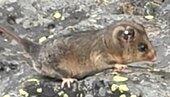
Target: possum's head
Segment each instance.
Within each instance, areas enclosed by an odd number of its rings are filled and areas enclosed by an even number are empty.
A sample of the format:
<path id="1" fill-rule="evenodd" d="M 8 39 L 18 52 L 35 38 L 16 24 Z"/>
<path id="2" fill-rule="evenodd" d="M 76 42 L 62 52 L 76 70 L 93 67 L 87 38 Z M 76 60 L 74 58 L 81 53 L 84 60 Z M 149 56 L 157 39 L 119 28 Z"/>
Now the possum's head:
<path id="1" fill-rule="evenodd" d="M 135 22 L 125 21 L 127 22 L 120 22 L 115 25 L 113 29 L 112 36 L 113 42 L 115 42 L 118 46 L 118 51 L 122 51 L 120 53 L 121 60 L 122 58 L 122 63 L 127 63 L 141 61 L 154 61 L 156 58 L 156 54 L 155 50 L 153 46 L 149 40 L 145 30 L 143 26 L 142 25 Z"/>

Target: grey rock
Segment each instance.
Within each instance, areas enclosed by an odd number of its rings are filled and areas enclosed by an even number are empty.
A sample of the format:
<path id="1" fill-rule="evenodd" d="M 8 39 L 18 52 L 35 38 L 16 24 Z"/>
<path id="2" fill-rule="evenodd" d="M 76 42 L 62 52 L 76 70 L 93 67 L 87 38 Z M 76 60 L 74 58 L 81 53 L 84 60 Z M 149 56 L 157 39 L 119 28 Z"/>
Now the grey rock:
<path id="1" fill-rule="evenodd" d="M 170 31 L 169 23 L 170 17 L 169 10 L 170 12 L 170 4 L 169 0 L 165 0 L 157 12 L 158 15 L 152 20 L 145 20 L 142 15 L 135 15 L 131 16 L 122 14 L 117 8 L 120 1 L 118 0 L 106 0 L 109 2 L 105 5 L 100 5 L 100 0 L 1 0 L 0 5 L 1 10 L 0 16 L 4 20 L 0 21 L 5 23 L 7 15 L 11 14 L 16 13 L 17 18 L 15 20 L 16 23 L 6 24 L 13 27 L 18 30 L 15 30 L 19 36 L 23 35 L 34 40 L 38 39 L 42 35 L 53 35 L 58 37 L 62 34 L 66 34 L 72 32 L 71 29 L 66 29 L 68 25 L 74 26 L 75 31 L 82 31 L 96 29 L 101 29 L 117 21 L 122 20 L 134 20 L 144 25 L 153 44 L 156 49 L 158 57 L 158 60 L 154 63 L 154 67 L 160 69 L 160 72 L 149 72 L 146 68 L 152 67 L 147 64 L 134 63 L 133 67 L 134 66 L 142 68 L 129 68 L 130 72 L 126 73 L 120 73 L 120 75 L 124 75 L 130 79 L 126 83 L 132 93 L 138 96 L 147 97 L 168 97 L 170 93 L 170 80 L 169 82 L 170 76 L 169 77 L 170 67 L 170 44 L 169 40 L 170 35 L 169 31 Z M 3 48 L 0 52 L 0 92 L 0 96 L 7 94 L 12 95 L 16 97 L 20 96 L 17 93 L 19 88 L 25 88 L 20 85 L 28 78 L 35 78 L 35 76 L 38 76 L 41 84 L 44 85 L 40 87 L 50 86 L 51 92 L 57 94 L 60 90 L 70 93 L 75 93 L 80 90 L 84 94 L 86 94 L 85 97 L 91 97 L 100 96 L 107 97 L 108 92 L 111 96 L 112 92 L 108 89 L 110 89 L 110 84 L 112 84 L 112 71 L 104 72 L 88 77 L 77 82 L 72 85 L 73 89 L 66 89 L 68 88 L 60 89 L 60 82 L 55 81 L 41 77 L 32 69 L 30 60 L 23 58 L 23 53 L 18 53 L 22 49 L 14 42 L 4 42 L 4 38 L 0 36 L 0 47 Z M 58 10 L 64 18 L 63 20 L 55 20 L 52 18 L 52 14 Z M 139 6 L 138 7 L 142 10 L 142 8 L 148 0 L 141 1 L 137 0 L 128 0 Z M 55 26 L 49 30 L 48 25 L 53 22 Z M 48 92 L 48 88 L 43 90 L 44 91 L 41 96 L 46 94 L 43 94 Z M 76 21 L 75 17 L 78 17 Z M 24 30 L 19 29 L 23 28 Z M 10 63 L 14 63 L 13 65 Z"/>
<path id="2" fill-rule="evenodd" d="M 107 89 L 105 88 L 100 88 L 99 91 L 99 95 L 104 97 L 106 95 Z"/>

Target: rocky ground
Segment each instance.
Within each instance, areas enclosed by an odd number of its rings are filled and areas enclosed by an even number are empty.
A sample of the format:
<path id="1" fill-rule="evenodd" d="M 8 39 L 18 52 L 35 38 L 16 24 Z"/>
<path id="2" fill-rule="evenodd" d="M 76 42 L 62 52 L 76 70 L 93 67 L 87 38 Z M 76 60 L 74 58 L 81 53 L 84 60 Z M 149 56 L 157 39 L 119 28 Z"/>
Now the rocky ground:
<path id="1" fill-rule="evenodd" d="M 21 46 L 14 41 L 10 41 L 6 39 L 3 35 L 0 35 L 0 97 L 70 97 L 170 97 L 170 53 L 170 27 L 169 23 L 170 19 L 170 0 L 0 0 L 0 21 L 1 25 L 5 26 L 13 31 L 18 35 L 22 37 L 26 37 L 36 42 L 42 43 L 40 42 L 45 39 L 62 34 L 80 31 L 96 29 L 100 29 L 105 27 L 119 20 L 133 20 L 142 23 L 145 27 L 150 39 L 154 46 L 157 52 L 158 60 L 151 66 L 147 64 L 138 63 L 130 64 L 131 65 L 125 73 L 120 73 L 112 72 L 112 70 L 104 71 L 95 75 L 87 77 L 73 84 L 72 84 L 71 88 L 60 88 L 60 82 L 56 81 L 53 79 L 46 78 L 39 75 L 32 69 L 30 60 L 24 57 L 25 54 Z"/>

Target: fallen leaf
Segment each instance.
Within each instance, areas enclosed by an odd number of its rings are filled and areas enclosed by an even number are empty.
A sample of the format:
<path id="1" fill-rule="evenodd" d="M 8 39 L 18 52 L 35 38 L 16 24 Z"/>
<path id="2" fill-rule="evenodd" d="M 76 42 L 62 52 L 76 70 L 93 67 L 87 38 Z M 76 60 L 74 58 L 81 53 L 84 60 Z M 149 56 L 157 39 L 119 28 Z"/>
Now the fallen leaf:
<path id="1" fill-rule="evenodd" d="M 4 95 L 3 97 L 10 97 L 10 95 L 6 94 L 8 95 Z"/>
<path id="2" fill-rule="evenodd" d="M 66 94 L 64 94 L 63 97 L 70 97 Z"/>
<path id="3" fill-rule="evenodd" d="M 155 17 L 151 15 L 147 15 L 143 17 L 147 18 L 146 19 L 150 20 L 154 18 Z"/>
<path id="4" fill-rule="evenodd" d="M 53 16 L 55 19 L 59 19 L 61 16 L 61 14 L 57 11 L 56 11 Z"/>
<path id="5" fill-rule="evenodd" d="M 66 29 L 70 29 L 75 30 L 75 26 L 67 26 Z"/>
<path id="6" fill-rule="evenodd" d="M 29 93 L 28 93 L 24 90 L 23 89 L 19 89 L 19 93 L 21 96 L 28 97 L 29 95 Z"/>
<path id="7" fill-rule="evenodd" d="M 45 41 L 47 38 L 44 36 L 39 39 L 39 44 L 42 44 L 44 40 Z"/>
<path id="8" fill-rule="evenodd" d="M 93 19 L 89 19 L 89 22 L 96 23 L 97 23 L 97 20 Z"/>
<path id="9" fill-rule="evenodd" d="M 119 90 L 120 92 L 129 91 L 128 87 L 126 86 L 128 85 L 119 85 Z"/>
<path id="10" fill-rule="evenodd" d="M 153 68 L 153 71 L 157 71 L 157 72 L 162 70 L 155 68 Z"/>
<path id="11" fill-rule="evenodd" d="M 114 76 L 113 79 L 113 81 L 117 82 L 121 82 L 129 80 L 128 79 L 128 78 L 117 75 L 118 76 Z"/>
<path id="12" fill-rule="evenodd" d="M 132 95 L 129 97 L 138 97 L 136 95 Z"/>
<path id="13" fill-rule="evenodd" d="M 28 79 L 27 82 L 34 82 L 39 85 L 40 83 L 38 79 L 33 79 L 35 78 L 31 79 Z"/>
<path id="14" fill-rule="evenodd" d="M 127 95 L 123 94 L 118 97 L 127 97 L 125 96 Z"/>
<path id="15" fill-rule="evenodd" d="M 64 91 L 61 91 L 57 93 L 59 94 L 57 95 L 62 96 L 64 93 Z"/>
<path id="16" fill-rule="evenodd" d="M 53 38 L 55 36 L 53 35 L 49 35 L 48 38 Z"/>
<path id="17" fill-rule="evenodd" d="M 118 72 L 114 72 L 116 71 L 112 72 L 113 75 L 118 75 Z"/>
<path id="18" fill-rule="evenodd" d="M 65 20 L 65 17 L 63 16 L 62 15 L 61 20 Z"/>
<path id="19" fill-rule="evenodd" d="M 97 14 L 92 14 L 94 15 L 90 15 L 90 17 L 94 18 L 98 16 Z"/>
<path id="20" fill-rule="evenodd" d="M 37 90 L 35 90 L 39 93 L 42 93 L 42 88 L 37 88 Z"/>
<path id="21" fill-rule="evenodd" d="M 111 91 L 116 91 L 114 90 L 118 89 L 118 85 L 114 84 L 112 84 L 111 89 Z"/>

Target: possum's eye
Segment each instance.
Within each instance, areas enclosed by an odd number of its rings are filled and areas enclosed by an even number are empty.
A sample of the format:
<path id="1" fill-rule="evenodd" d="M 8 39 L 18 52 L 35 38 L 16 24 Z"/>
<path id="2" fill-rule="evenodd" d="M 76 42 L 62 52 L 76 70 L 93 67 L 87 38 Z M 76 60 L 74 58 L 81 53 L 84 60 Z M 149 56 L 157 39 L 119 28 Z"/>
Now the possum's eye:
<path id="1" fill-rule="evenodd" d="M 139 43 L 138 46 L 138 50 L 141 52 L 145 52 L 148 48 L 146 44 L 144 43 Z"/>

